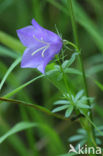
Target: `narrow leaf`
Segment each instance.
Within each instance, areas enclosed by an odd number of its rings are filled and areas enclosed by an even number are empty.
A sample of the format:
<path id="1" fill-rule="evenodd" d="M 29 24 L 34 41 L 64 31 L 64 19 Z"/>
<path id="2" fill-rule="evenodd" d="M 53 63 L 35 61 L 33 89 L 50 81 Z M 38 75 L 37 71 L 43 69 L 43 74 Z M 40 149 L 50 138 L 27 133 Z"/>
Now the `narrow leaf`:
<path id="1" fill-rule="evenodd" d="M 95 80 L 94 79 L 95 84 L 101 89 L 102 92 L 103 90 L 103 86 L 99 81 Z"/>
<path id="2" fill-rule="evenodd" d="M 2 143 L 5 139 L 14 134 L 21 131 L 29 128 L 35 127 L 38 125 L 34 123 L 24 122 L 22 122 L 17 124 L 5 134 L 1 137 L 0 138 L 0 143 Z"/>
<path id="3" fill-rule="evenodd" d="M 37 77 L 32 79 L 32 80 L 29 81 L 20 86 L 9 93 L 4 96 L 4 97 L 8 98 L 6 97 L 10 97 L 14 95 L 21 90 L 32 83 L 38 79 L 43 77 L 45 75 L 41 75 Z"/>
<path id="4" fill-rule="evenodd" d="M 65 74 L 66 73 L 70 73 L 73 74 L 82 75 L 82 71 L 81 73 L 79 70 L 72 68 L 68 68 L 64 69 Z"/>
<path id="5" fill-rule="evenodd" d="M 78 54 L 79 53 L 73 53 L 72 57 L 68 60 L 64 61 L 64 63 L 62 65 L 63 68 L 67 68 L 68 67 L 74 62 L 76 57 Z"/>
<path id="6" fill-rule="evenodd" d="M 71 104 L 68 109 L 67 109 L 65 113 L 65 117 L 67 117 L 68 118 L 71 114 L 73 110 L 73 106 Z"/>
<path id="7" fill-rule="evenodd" d="M 4 135 L 0 137 L 0 143 L 1 143 L 10 136 L 21 131 L 25 130 L 29 128 L 34 128 L 32 127 L 40 128 L 44 134 L 48 139 L 50 142 L 51 146 L 52 145 L 51 143 L 53 143 L 54 146 L 53 146 L 53 150 L 55 150 L 55 152 L 57 155 L 65 151 L 62 143 L 57 133 L 50 127 L 47 126 L 49 125 L 38 123 L 40 124 L 38 124 L 31 122 L 21 122 L 19 123 L 18 123 L 5 134 Z"/>
<path id="8" fill-rule="evenodd" d="M 70 102 L 66 100 L 59 100 L 55 102 L 54 105 L 59 105 L 66 104 L 70 104 Z"/>
<path id="9" fill-rule="evenodd" d="M 91 109 L 91 107 L 87 105 L 82 103 L 78 103 L 77 105 L 79 108 L 90 109 Z"/>
<path id="10" fill-rule="evenodd" d="M 84 91 L 85 90 L 80 90 L 82 91 L 79 91 L 76 95 L 75 99 L 76 101 L 83 95 Z"/>
<path id="11" fill-rule="evenodd" d="M 9 68 L 5 74 L 0 84 L 0 91 L 1 89 L 2 88 L 4 83 L 5 83 L 6 80 L 9 75 L 13 70 L 20 62 L 21 61 L 21 57 L 17 59 L 13 62 L 13 63 Z"/>
<path id="12" fill-rule="evenodd" d="M 67 106 L 69 105 L 64 105 L 56 108 L 52 111 L 53 113 L 61 111 L 69 107 Z"/>
<path id="13" fill-rule="evenodd" d="M 85 137 L 82 135 L 74 135 L 76 136 L 71 136 L 68 140 L 68 141 L 73 142 L 83 139 Z"/>

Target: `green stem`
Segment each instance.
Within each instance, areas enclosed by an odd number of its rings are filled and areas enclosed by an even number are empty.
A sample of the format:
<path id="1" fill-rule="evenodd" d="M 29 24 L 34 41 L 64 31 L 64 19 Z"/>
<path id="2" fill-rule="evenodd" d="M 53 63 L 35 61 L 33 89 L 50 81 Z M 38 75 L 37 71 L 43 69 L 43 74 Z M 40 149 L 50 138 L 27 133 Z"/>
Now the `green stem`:
<path id="1" fill-rule="evenodd" d="M 73 32 L 75 43 L 78 48 L 79 50 L 80 48 L 79 47 L 79 42 L 77 33 L 77 29 L 75 21 L 74 12 L 73 11 L 72 0 L 67 0 L 68 5 L 70 13 L 70 16 L 72 24 Z M 82 56 L 82 54 L 80 52 L 80 50 L 78 51 L 80 54 L 79 56 L 81 68 L 83 76 L 84 85 L 85 91 L 86 96 L 89 97 L 88 94 L 88 90 L 87 85 L 86 76 L 85 72 L 84 67 Z M 96 140 L 93 138 L 95 138 L 94 129 L 92 125 L 91 127 L 92 135 L 89 130 L 90 137 L 91 135 L 92 140 Z M 92 113 L 92 112 L 91 110 L 90 116 L 91 120 L 93 120 Z M 89 99 L 87 102 L 88 102 L 88 105 L 90 105 Z"/>
<path id="2" fill-rule="evenodd" d="M 74 107 L 74 102 L 73 102 L 71 94 L 67 80 L 66 76 L 61 65 L 60 64 L 61 71 L 63 74 L 63 78 L 65 86 L 66 86 L 67 92 L 69 94 L 69 98 L 66 94 L 67 99 L 70 100 L 71 103 Z"/>
<path id="3" fill-rule="evenodd" d="M 34 108 L 36 110 L 43 112 L 48 115 L 51 116 L 55 117 L 62 120 L 71 121 L 71 119 L 70 118 L 66 118 L 63 116 L 56 113 L 52 113 L 50 110 L 46 108 L 35 104 L 29 103 L 23 101 L 17 100 L 9 99 L 2 97 L 0 97 L 0 101 L 10 102 L 12 104 L 16 104 L 25 106 Z M 1 104 L 1 103 L 0 102 L 0 104 Z"/>
<path id="4" fill-rule="evenodd" d="M 0 90 L 1 90 L 7 78 L 14 68 L 20 63 L 21 59 L 21 57 L 20 57 L 16 59 L 13 63 L 8 69 L 6 73 L 0 83 Z"/>
<path id="5" fill-rule="evenodd" d="M 65 95 L 68 101 L 69 99 L 71 103 L 73 106 L 75 105 L 72 99 L 71 92 L 70 91 L 68 82 L 65 74 L 62 67 L 60 60 L 61 59 L 56 56 L 60 66 L 61 71 L 63 74 L 63 78 L 64 82 L 68 95 L 69 93 L 69 97 L 66 95 Z"/>
<path id="6" fill-rule="evenodd" d="M 79 42 L 77 32 L 77 27 L 76 27 L 74 14 L 72 5 L 72 1 L 71 0 L 67 0 L 70 13 L 70 16 L 73 30 L 74 38 L 75 42 L 77 46 L 78 48 L 79 46 Z"/>

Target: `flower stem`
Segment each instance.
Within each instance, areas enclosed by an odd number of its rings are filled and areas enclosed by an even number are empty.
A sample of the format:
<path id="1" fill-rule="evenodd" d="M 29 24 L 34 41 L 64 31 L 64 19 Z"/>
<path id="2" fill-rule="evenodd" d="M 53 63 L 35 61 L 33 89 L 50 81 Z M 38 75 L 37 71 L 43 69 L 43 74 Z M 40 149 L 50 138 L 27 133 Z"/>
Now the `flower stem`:
<path id="1" fill-rule="evenodd" d="M 69 87 L 66 76 L 61 65 L 60 64 L 61 71 L 63 74 L 63 78 L 65 86 L 66 86 L 67 92 L 69 94 L 69 98 L 71 99 L 69 99 L 71 102 L 71 104 L 74 105 L 74 103 L 72 99 L 71 93 Z M 68 100 L 68 96 L 66 94 L 66 96 Z"/>
<path id="2" fill-rule="evenodd" d="M 72 26 L 73 32 L 75 43 L 78 48 L 79 50 L 80 48 L 79 47 L 79 42 L 77 32 L 77 25 L 76 27 L 74 12 L 73 11 L 72 0 L 67 0 L 68 5 L 70 13 L 70 15 Z M 85 72 L 84 67 L 82 56 L 82 54 L 80 52 L 80 50 L 78 51 L 80 54 L 79 53 L 79 58 L 82 72 L 83 76 L 84 85 L 85 91 L 86 96 L 89 97 L 88 94 L 88 90 L 87 85 L 86 76 Z M 92 125 L 89 131 L 89 133 L 93 141 L 94 140 L 95 142 L 95 135 L 93 126 Z M 93 120 L 92 112 L 91 110 L 90 115 L 91 120 Z M 89 99 L 87 102 L 88 102 L 88 105 L 90 105 Z M 88 133 L 88 128 L 86 128 L 87 130 Z M 85 125 L 86 127 L 86 124 Z M 91 131 L 93 132 L 90 132 Z"/>
<path id="3" fill-rule="evenodd" d="M 74 105 L 74 103 L 72 99 L 71 92 L 70 91 L 68 82 L 65 74 L 62 67 L 60 60 L 61 59 L 57 57 L 58 63 L 59 61 L 60 69 L 63 75 L 63 79 L 67 92 L 69 95 L 69 99 L 68 97 L 67 95 L 65 95 L 68 101 L 69 100 L 70 100 L 71 104 Z"/>

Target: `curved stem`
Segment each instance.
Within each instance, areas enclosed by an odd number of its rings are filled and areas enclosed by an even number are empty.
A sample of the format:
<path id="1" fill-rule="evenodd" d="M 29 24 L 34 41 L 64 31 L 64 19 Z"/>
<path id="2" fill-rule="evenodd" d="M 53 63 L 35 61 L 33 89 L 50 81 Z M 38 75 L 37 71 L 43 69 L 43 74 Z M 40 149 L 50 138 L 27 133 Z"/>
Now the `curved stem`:
<path id="1" fill-rule="evenodd" d="M 55 117 L 62 120 L 70 121 L 71 123 L 71 119 L 70 118 L 66 118 L 63 116 L 56 113 L 52 113 L 51 111 L 46 108 L 35 104 L 29 103 L 23 101 L 10 99 L 4 97 L 0 97 L 0 101 L 10 102 L 12 104 L 16 104 L 25 106 L 34 108 L 35 109 L 39 111 L 43 112 L 48 115 L 51 116 Z M 1 103 L 0 102 L 0 104 L 1 104 Z"/>

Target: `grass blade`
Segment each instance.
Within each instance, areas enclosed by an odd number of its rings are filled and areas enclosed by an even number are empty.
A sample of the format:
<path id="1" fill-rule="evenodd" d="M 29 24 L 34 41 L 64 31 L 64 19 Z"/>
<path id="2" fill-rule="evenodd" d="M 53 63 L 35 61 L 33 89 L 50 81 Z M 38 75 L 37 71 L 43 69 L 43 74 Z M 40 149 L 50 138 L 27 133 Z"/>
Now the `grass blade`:
<path id="1" fill-rule="evenodd" d="M 13 63 L 9 68 L 5 74 L 0 84 L 0 90 L 1 90 L 7 78 L 14 68 L 20 63 L 21 59 L 21 57 L 17 59 L 13 62 Z"/>
<path id="2" fill-rule="evenodd" d="M 43 77 L 45 76 L 43 75 L 41 75 L 37 77 L 32 79 L 32 80 L 29 81 L 20 86 L 9 93 L 4 96 L 4 97 L 8 98 L 6 97 L 11 97 L 12 96 L 24 88 L 32 83 L 38 79 L 42 78 Z"/>
<path id="3" fill-rule="evenodd" d="M 26 123 L 21 122 L 21 123 L 15 125 L 17 126 L 15 126 L 11 129 L 4 135 L 1 137 L 0 138 L 0 144 L 7 138 L 12 135 L 23 130 L 33 127 L 37 126 L 38 125 L 34 123 L 24 122 Z"/>
<path id="4" fill-rule="evenodd" d="M 49 127 L 45 124 L 40 124 L 39 122 L 39 124 L 31 122 L 21 122 L 19 123 L 18 123 L 6 133 L 2 136 L 0 138 L 0 143 L 1 143 L 10 136 L 14 134 L 27 129 L 30 128 L 36 127 L 46 131 L 47 132 L 46 135 L 49 139 L 49 141 L 53 144 L 52 148 L 53 148 L 54 151 L 55 149 L 55 153 L 62 154 L 60 153 L 65 151 L 63 148 L 59 137 L 54 130 Z"/>

